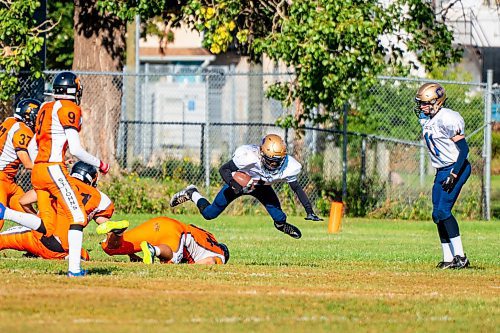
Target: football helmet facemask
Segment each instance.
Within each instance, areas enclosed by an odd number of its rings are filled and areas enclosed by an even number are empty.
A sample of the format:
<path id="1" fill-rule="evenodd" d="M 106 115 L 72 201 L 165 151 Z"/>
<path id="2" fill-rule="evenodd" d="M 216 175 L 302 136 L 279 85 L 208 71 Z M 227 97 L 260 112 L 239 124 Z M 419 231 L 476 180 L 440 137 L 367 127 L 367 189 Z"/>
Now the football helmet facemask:
<path id="1" fill-rule="evenodd" d="M 62 72 L 57 74 L 53 81 L 52 86 L 52 94 L 54 98 L 59 99 L 68 99 L 75 100 L 75 102 L 78 106 L 80 104 L 83 90 L 83 86 L 78 76 L 71 72 Z"/>
<path id="2" fill-rule="evenodd" d="M 283 140 L 279 135 L 273 134 L 269 134 L 264 137 L 261 144 L 260 148 L 261 160 L 265 168 L 270 171 L 275 171 L 279 169 L 283 164 L 285 160 L 287 153 L 286 145 Z"/>
<path id="3" fill-rule="evenodd" d="M 30 129 L 34 131 L 35 124 L 37 115 L 41 105 L 41 102 L 35 99 L 23 99 L 17 103 L 14 113 L 14 117 L 24 122 Z"/>
<path id="4" fill-rule="evenodd" d="M 91 186 L 96 187 L 98 182 L 98 173 L 97 168 L 91 165 L 81 161 L 76 162 L 71 169 L 71 176 L 78 179 Z"/>
<path id="5" fill-rule="evenodd" d="M 437 83 L 424 83 L 418 90 L 416 94 L 415 99 L 416 105 L 414 110 L 417 116 L 417 117 L 421 118 L 427 116 L 433 117 L 441 108 L 444 104 L 447 98 L 445 89 L 441 85 Z M 430 105 L 430 110 L 429 114 L 425 114 L 421 107 L 424 105 Z"/>

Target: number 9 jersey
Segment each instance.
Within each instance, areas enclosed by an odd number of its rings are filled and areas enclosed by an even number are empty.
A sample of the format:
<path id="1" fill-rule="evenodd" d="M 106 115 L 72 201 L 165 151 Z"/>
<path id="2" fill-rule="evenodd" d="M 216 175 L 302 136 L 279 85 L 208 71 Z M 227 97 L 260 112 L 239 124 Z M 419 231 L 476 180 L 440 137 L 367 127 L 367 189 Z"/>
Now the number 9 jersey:
<path id="1" fill-rule="evenodd" d="M 442 108 L 434 117 L 419 120 L 422 126 L 424 139 L 428 148 L 432 166 L 438 168 L 449 166 L 456 162 L 459 154 L 457 146 L 451 139 L 458 135 L 464 135 L 464 131 L 465 125 L 464 120 L 459 113 L 447 108 Z"/>
<path id="2" fill-rule="evenodd" d="M 68 147 L 65 129 L 73 128 L 79 133 L 82 121 L 81 114 L 81 108 L 72 101 L 68 100 L 59 100 L 42 104 L 36 120 L 36 140 L 38 147 L 38 152 L 35 163 L 44 163 L 51 162 L 60 163 L 64 162 L 64 157 Z"/>

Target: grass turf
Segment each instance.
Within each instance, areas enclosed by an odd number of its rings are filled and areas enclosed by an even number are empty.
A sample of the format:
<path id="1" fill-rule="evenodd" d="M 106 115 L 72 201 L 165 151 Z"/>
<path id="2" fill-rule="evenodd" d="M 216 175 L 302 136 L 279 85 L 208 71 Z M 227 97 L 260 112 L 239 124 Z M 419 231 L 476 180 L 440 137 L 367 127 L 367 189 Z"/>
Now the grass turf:
<path id="1" fill-rule="evenodd" d="M 388 221 L 361 219 L 344 219 L 341 233 L 328 235 L 326 222 L 309 222 L 297 217 L 289 220 L 301 228 L 304 238 L 295 240 L 277 231 L 267 217 L 238 217 L 222 216 L 214 221 L 205 221 L 199 216 L 176 216 L 181 221 L 198 225 L 214 233 L 218 240 L 227 244 L 231 252 L 230 263 L 224 266 L 160 265 L 146 266 L 139 263 L 128 263 L 125 257 L 109 257 L 101 251 L 93 223 L 86 229 L 84 246 L 89 249 L 93 261 L 83 265 L 92 273 L 83 279 L 66 279 L 67 263 L 22 258 L 21 253 L 4 250 L 0 254 L 0 332 L 25 332 L 30 331 L 63 332 L 193 332 L 198 331 L 221 332 L 278 332 L 359 331 L 372 332 L 459 331 L 492 332 L 500 328 L 500 289 L 499 222 L 460 222 L 465 250 L 472 263 L 472 269 L 456 271 L 440 271 L 433 268 L 440 259 L 440 246 L 434 224 L 430 222 Z M 137 215 L 127 217 L 134 226 L 152 216 Z"/>

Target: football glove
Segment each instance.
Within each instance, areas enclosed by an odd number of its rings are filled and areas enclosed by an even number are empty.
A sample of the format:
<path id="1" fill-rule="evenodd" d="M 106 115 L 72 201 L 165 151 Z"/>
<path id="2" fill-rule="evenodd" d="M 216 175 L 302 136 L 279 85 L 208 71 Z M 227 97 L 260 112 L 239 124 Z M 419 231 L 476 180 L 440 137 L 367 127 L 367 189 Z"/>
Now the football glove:
<path id="1" fill-rule="evenodd" d="M 239 193 L 243 192 L 243 187 L 233 179 L 232 179 L 229 184 L 229 185 L 233 190 L 235 194 L 241 194 Z"/>
<path id="2" fill-rule="evenodd" d="M 455 186 L 456 185 L 457 177 L 456 177 L 450 173 L 447 178 L 443 181 L 441 185 L 443 190 L 448 193 L 452 193 L 451 192 Z"/>
<path id="3" fill-rule="evenodd" d="M 313 213 L 309 213 L 305 218 L 305 220 L 318 221 L 323 221 L 323 219 L 319 217 L 315 214 Z"/>
<path id="4" fill-rule="evenodd" d="M 108 173 L 110 168 L 109 164 L 105 163 L 102 161 L 100 161 L 99 171 L 104 175 Z"/>

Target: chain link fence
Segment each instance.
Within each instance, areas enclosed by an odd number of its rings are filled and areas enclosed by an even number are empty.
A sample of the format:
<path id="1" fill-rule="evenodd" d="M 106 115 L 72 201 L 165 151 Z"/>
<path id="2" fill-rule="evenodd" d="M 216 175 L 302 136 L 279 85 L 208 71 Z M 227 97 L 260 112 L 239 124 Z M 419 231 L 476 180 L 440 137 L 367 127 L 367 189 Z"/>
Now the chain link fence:
<path id="1" fill-rule="evenodd" d="M 100 154 L 109 137 L 113 137 L 108 159 L 113 160 L 122 175 L 134 173 L 138 179 L 148 179 L 169 188 L 168 193 L 173 193 L 190 183 L 195 184 L 208 193 L 215 193 L 222 183 L 217 171 L 220 165 L 230 159 L 235 149 L 242 144 L 259 144 L 262 137 L 274 132 L 285 138 L 289 150 L 304 166 L 298 179 L 320 212 L 327 215 L 330 199 L 344 200 L 348 214 L 381 217 L 414 218 L 430 218 L 429 206 L 434 172 L 427 155 L 427 149 L 421 139 L 421 128 L 413 111 L 415 92 L 424 81 L 405 78 L 381 77 L 366 97 L 348 106 L 347 129 L 343 125 L 343 110 L 338 110 L 339 122 L 326 126 L 314 127 L 310 124 L 299 130 L 278 128 L 274 121 L 284 114 L 294 114 L 299 111 L 295 107 L 283 108 L 279 102 L 265 97 L 266 87 L 279 80 L 291 80 L 293 75 L 285 73 L 238 73 L 227 67 L 206 68 L 200 71 L 199 67 L 161 66 L 145 65 L 139 74 L 77 72 L 84 86 L 82 106 L 84 115 L 83 143 L 90 152 Z M 459 213 L 472 218 L 484 217 L 489 207 L 488 185 L 489 179 L 484 173 L 485 164 L 488 160 L 485 137 L 488 88 L 486 84 L 441 81 L 447 92 L 447 106 L 461 113 L 466 123 L 466 135 L 470 148 L 469 158 L 474 172 L 463 190 Z M 93 122 L 106 123 L 107 129 L 104 134 L 92 132 Z M 34 97 L 33 84 L 26 84 L 19 97 Z M 56 72 L 47 72 L 46 82 L 50 83 Z M 288 196 L 284 185 L 277 189 Z M 99 136 L 98 140 L 90 140 L 89 136 Z"/>

